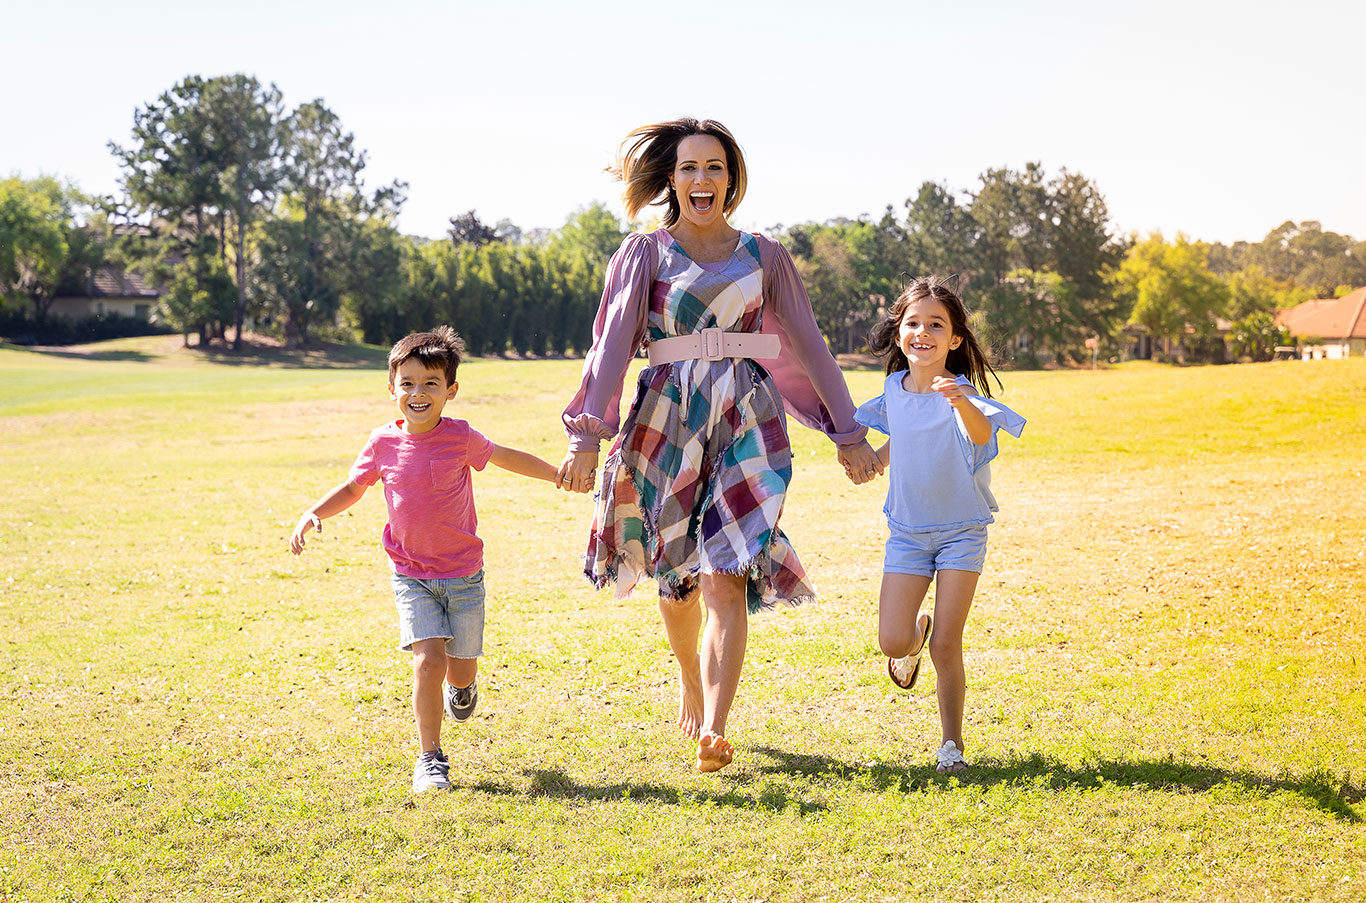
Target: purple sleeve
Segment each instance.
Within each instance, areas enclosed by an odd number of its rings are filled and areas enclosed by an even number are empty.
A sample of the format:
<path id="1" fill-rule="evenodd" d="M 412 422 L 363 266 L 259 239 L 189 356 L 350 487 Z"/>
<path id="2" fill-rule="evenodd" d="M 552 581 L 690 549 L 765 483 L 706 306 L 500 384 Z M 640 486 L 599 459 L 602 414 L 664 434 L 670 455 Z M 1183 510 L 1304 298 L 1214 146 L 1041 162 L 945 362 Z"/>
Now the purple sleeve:
<path id="1" fill-rule="evenodd" d="M 581 386 L 562 415 L 571 451 L 596 450 L 600 441 L 615 436 L 620 427 L 620 401 L 625 374 L 643 339 L 651 291 L 657 267 L 657 250 L 652 236 L 636 233 L 627 237 L 608 265 L 604 290 L 594 324 L 593 343 L 584 363 Z"/>
<path id="2" fill-rule="evenodd" d="M 865 439 L 867 428 L 854 420 L 855 408 L 842 373 L 829 351 L 816 323 L 810 302 L 789 253 L 776 241 L 760 235 L 761 260 L 764 276 L 764 316 L 762 332 L 777 334 L 783 344 L 779 358 L 762 362 L 772 375 L 789 412 L 799 423 L 824 433 L 839 446 L 853 445 Z"/>

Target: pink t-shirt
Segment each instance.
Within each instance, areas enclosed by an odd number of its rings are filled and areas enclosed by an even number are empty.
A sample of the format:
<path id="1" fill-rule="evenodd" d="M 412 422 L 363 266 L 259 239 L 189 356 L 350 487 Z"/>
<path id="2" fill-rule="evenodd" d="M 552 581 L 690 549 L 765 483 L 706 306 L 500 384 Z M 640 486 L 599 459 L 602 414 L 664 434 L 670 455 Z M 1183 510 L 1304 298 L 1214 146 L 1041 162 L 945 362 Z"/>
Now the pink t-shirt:
<path id="1" fill-rule="evenodd" d="M 483 568 L 482 542 L 476 534 L 477 521 L 469 469 L 483 470 L 496 446 L 465 421 L 443 417 L 437 426 L 423 434 L 404 433 L 399 419 L 374 430 L 349 472 L 350 480 L 364 487 L 382 481 L 389 516 L 383 534 L 383 546 L 398 574 L 419 579 L 443 579 L 471 576 Z"/>

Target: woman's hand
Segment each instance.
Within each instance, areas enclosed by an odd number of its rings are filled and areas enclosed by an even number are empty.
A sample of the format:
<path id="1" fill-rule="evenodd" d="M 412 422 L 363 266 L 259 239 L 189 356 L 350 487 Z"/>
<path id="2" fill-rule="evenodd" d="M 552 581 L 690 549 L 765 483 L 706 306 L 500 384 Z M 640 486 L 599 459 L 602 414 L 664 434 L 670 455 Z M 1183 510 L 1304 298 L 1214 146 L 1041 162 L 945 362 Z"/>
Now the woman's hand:
<path id="1" fill-rule="evenodd" d="M 849 479 L 856 485 L 867 482 L 884 472 L 884 466 L 879 456 L 872 448 L 867 441 L 863 440 L 856 445 L 839 448 L 837 456 Z"/>
<path id="2" fill-rule="evenodd" d="M 594 489 L 595 477 L 599 456 L 597 450 L 586 450 L 582 451 L 569 451 L 558 469 L 555 482 L 557 487 L 570 491 L 584 493 L 590 492 Z"/>

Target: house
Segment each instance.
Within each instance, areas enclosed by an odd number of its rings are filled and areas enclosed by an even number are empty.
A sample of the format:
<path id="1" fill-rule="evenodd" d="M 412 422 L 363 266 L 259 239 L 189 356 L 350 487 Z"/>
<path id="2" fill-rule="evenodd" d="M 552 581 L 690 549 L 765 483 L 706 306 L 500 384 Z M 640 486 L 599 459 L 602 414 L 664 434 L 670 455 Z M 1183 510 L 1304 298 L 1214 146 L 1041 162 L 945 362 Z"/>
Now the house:
<path id="1" fill-rule="evenodd" d="M 1287 329 L 1295 339 L 1301 356 L 1304 360 L 1323 358 L 1333 359 L 1366 355 L 1366 286 L 1337 299 L 1310 300 L 1277 314 L 1276 323 Z"/>
<path id="2" fill-rule="evenodd" d="M 142 277 L 113 266 L 99 266 L 90 271 L 83 283 L 64 286 L 62 291 L 51 300 L 49 314 L 72 321 L 79 321 L 90 317 L 115 315 L 146 321 L 152 320 L 161 292 L 147 284 Z"/>

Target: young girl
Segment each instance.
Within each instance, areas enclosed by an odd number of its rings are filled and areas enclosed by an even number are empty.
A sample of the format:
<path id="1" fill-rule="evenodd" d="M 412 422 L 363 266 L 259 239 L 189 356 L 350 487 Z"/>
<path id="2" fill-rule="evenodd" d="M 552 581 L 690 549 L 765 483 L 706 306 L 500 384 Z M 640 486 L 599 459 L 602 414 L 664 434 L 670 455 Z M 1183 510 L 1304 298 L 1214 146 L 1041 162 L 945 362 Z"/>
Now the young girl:
<path id="1" fill-rule="evenodd" d="M 878 453 L 884 466 L 890 466 L 890 483 L 885 510 L 890 530 L 879 602 L 879 641 L 893 682 L 907 690 L 916 684 L 923 650 L 928 646 L 937 674 L 942 743 L 934 759 L 939 773 L 964 769 L 962 725 L 965 684 L 962 648 L 963 630 L 985 557 L 987 529 L 997 505 L 989 489 L 989 463 L 997 454 L 996 430 L 1003 429 L 1018 438 L 1026 420 L 990 398 L 987 375 L 996 375 L 970 328 L 964 302 L 946 285 L 932 277 L 913 280 L 870 334 L 870 348 L 884 360 L 887 374 L 882 395 L 861 405 L 856 420 L 890 436 Z M 937 574 L 934 612 L 920 612 L 920 605 Z"/>

